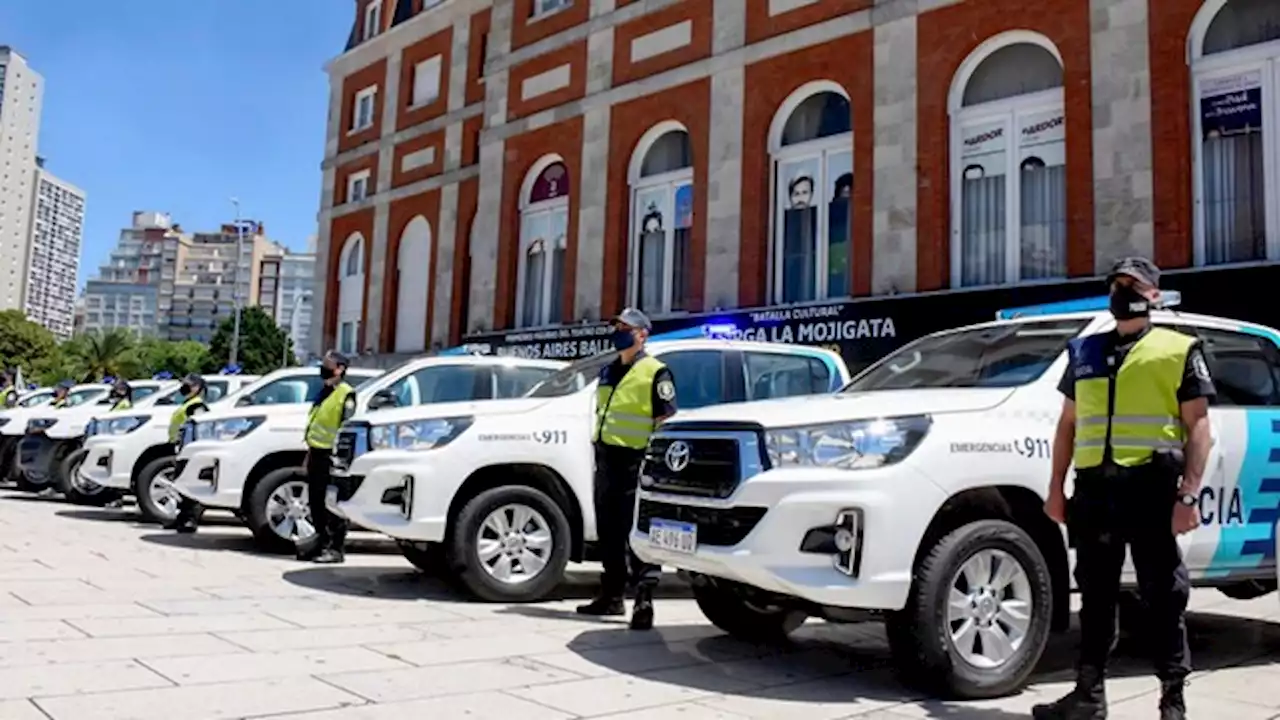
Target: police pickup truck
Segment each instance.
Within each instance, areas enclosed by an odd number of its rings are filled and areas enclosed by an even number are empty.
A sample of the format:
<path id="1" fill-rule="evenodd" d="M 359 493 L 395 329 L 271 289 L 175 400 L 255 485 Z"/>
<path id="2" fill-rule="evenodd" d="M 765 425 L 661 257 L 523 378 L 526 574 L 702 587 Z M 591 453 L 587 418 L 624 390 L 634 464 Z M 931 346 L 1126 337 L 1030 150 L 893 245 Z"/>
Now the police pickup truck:
<path id="1" fill-rule="evenodd" d="M 1066 368 L 1068 340 L 1114 327 L 1104 298 L 1004 312 L 997 322 L 937 333 L 912 342 L 867 369 L 835 395 L 711 408 L 683 414 L 659 429 L 646 452 L 631 545 L 642 559 L 687 571 L 704 616 L 730 634 L 759 640 L 784 637 L 810 615 L 840 622 L 884 618 L 893 654 L 904 675 L 943 695 L 983 699 L 1020 688 L 1041 656 L 1051 628 L 1064 630 L 1068 622 L 1072 551 L 1066 533 L 1042 511 L 1050 477 L 1051 445 L 1063 400 L 1055 388 Z M 1257 596 L 1276 588 L 1274 525 L 1280 494 L 1276 480 L 1280 443 L 1280 331 L 1247 323 L 1165 310 L 1153 313 L 1154 323 L 1200 338 L 1218 390 L 1209 414 L 1215 440 L 1199 497 L 1203 527 L 1179 539 L 1193 581 L 1239 599 Z M 1165 308 L 1176 305 L 1176 293 L 1166 293 Z M 1126 582 L 1133 583 L 1132 565 L 1126 565 Z"/>
<path id="2" fill-rule="evenodd" d="M 18 425 L 13 424 L 14 434 L 3 434 L 2 429 L 14 423 L 22 423 L 25 428 L 25 414 L 24 410 L 46 404 L 52 400 L 54 392 L 52 388 L 39 388 L 21 393 L 14 407 L 0 409 L 0 480 L 7 482 L 14 482 L 18 479 L 17 450 L 22 434 L 16 432 Z"/>
<path id="3" fill-rule="evenodd" d="M 310 367 L 304 389 L 288 403 L 235 402 L 233 406 L 197 415 L 185 430 L 171 489 L 209 508 L 231 510 L 243 519 L 262 548 L 278 552 L 292 552 L 297 539 L 314 534 L 302 464 L 306 450 L 304 432 L 311 406 L 321 387 L 317 369 Z M 461 355 L 414 358 L 386 372 L 351 368 L 347 377 L 356 390 L 353 413 L 388 413 L 417 404 L 516 397 L 563 366 L 562 362 Z"/>
<path id="4" fill-rule="evenodd" d="M 407 558 L 418 567 L 455 576 L 474 595 L 487 601 L 520 602 L 542 599 L 560 583 L 568 560 L 584 561 L 586 546 L 597 538 L 592 496 L 594 455 L 591 441 L 596 383 L 601 370 L 618 356 L 614 351 L 579 361 L 546 380 L 522 398 L 482 403 L 460 403 L 356 415 L 340 431 L 335 457 L 337 482 L 330 490 L 329 507 L 358 525 L 396 538 Z M 847 382 L 849 371 L 837 353 L 812 347 L 708 339 L 665 341 L 649 341 L 646 352 L 661 359 L 673 371 L 679 418 L 684 410 L 727 402 L 831 392 Z"/>
<path id="5" fill-rule="evenodd" d="M 33 492 L 41 491 L 50 485 L 52 478 L 45 451 L 50 450 L 50 444 L 43 436 L 44 431 L 53 426 L 59 414 L 83 406 L 91 406 L 105 399 L 112 386 L 98 383 L 74 385 L 68 391 L 64 407 L 55 408 L 49 403 L 41 403 L 28 408 L 10 410 L 8 414 L 9 421 L 0 427 L 0 435 L 14 438 L 16 442 L 15 459 L 15 481 L 18 489 Z"/>

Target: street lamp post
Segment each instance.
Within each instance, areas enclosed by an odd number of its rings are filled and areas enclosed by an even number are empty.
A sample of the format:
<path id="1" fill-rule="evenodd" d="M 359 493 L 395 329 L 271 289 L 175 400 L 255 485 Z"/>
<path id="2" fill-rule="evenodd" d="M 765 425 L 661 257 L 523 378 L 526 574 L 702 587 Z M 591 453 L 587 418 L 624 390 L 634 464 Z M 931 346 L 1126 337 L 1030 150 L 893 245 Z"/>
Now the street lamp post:
<path id="1" fill-rule="evenodd" d="M 286 336 L 282 353 L 282 367 L 289 367 L 288 357 L 289 341 L 292 338 L 295 342 L 300 330 L 300 313 L 301 307 L 305 299 L 305 295 L 300 292 L 296 297 L 293 303 L 291 311 L 289 332 Z"/>
<path id="2" fill-rule="evenodd" d="M 235 222 L 237 229 L 237 236 L 234 281 L 233 296 L 235 309 L 233 335 L 230 349 L 229 366 L 236 366 L 238 358 L 238 347 L 240 339 L 241 323 L 241 308 L 240 285 L 241 260 L 243 251 L 244 229 L 240 214 L 240 205 L 237 198 L 230 198 L 235 210 Z"/>

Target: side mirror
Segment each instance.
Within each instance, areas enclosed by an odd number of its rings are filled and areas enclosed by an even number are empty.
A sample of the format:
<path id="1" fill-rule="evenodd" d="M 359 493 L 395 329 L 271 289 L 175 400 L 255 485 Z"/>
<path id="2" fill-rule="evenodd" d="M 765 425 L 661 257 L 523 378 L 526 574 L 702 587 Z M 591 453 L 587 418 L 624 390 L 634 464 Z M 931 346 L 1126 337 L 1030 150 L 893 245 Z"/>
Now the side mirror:
<path id="1" fill-rule="evenodd" d="M 386 388 L 376 392 L 369 402 L 368 409 L 374 411 L 397 406 L 396 396 L 394 392 L 391 388 Z"/>

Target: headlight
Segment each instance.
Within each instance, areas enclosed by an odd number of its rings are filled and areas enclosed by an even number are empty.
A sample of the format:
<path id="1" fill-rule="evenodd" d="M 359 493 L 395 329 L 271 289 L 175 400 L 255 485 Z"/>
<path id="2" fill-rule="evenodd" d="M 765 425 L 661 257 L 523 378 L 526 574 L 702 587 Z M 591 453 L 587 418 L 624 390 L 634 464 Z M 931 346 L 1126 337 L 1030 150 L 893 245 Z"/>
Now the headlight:
<path id="1" fill-rule="evenodd" d="M 375 451 L 386 449 L 417 450 L 429 450 L 444 446 L 464 432 L 473 422 L 472 417 L 457 417 L 455 418 L 439 418 L 375 425 L 370 430 L 370 448 Z"/>
<path id="2" fill-rule="evenodd" d="M 57 420 L 56 418 L 40 418 L 29 420 L 26 432 L 30 434 L 33 433 L 42 432 L 56 424 Z"/>
<path id="3" fill-rule="evenodd" d="M 230 441 L 242 438 L 254 430 L 265 420 L 265 416 L 253 416 L 255 417 L 234 418 L 219 420 L 194 422 L 195 434 L 195 441 Z"/>
<path id="4" fill-rule="evenodd" d="M 112 436 L 124 435 L 133 432 L 150 420 L 150 416 L 130 416 L 106 419 L 95 419 L 90 422 L 85 433 L 89 436 L 97 435 Z"/>
<path id="5" fill-rule="evenodd" d="M 850 470 L 875 468 L 898 462 L 911 453 L 928 431 L 932 421 L 927 415 L 879 419 L 765 430 L 768 457 L 774 467 L 793 466 L 827 467 Z"/>

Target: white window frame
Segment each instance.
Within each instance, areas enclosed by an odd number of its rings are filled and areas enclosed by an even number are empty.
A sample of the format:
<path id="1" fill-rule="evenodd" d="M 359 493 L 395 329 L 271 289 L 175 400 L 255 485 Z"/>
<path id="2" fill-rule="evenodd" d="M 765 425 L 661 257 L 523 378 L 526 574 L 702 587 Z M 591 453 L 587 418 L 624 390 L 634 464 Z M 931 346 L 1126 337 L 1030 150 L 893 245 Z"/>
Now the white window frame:
<path id="1" fill-rule="evenodd" d="M 417 108 L 432 104 L 440 98 L 442 75 L 442 55 L 435 55 L 414 65 L 411 89 L 410 108 Z M 424 95 L 427 88 L 431 89 L 431 95 L 424 97 L 419 94 L 421 90 Z M 429 77 L 431 82 L 426 82 Z"/>
<path id="2" fill-rule="evenodd" d="M 1063 278 L 1040 278 L 1027 280 L 1021 279 L 1021 196 L 1020 163 L 1018 159 L 1019 139 L 1016 132 L 1020 117 L 1065 109 L 1064 87 L 1060 87 L 969 106 L 963 106 L 963 96 L 972 75 L 983 62 L 1000 49 L 1017 44 L 1033 44 L 1048 50 L 1058 61 L 1065 70 L 1061 55 L 1054 44 L 1042 35 L 1028 31 L 1010 31 L 990 38 L 971 53 L 954 75 L 948 103 L 949 117 L 950 213 L 950 287 L 954 289 L 969 289 L 1060 282 Z M 1006 150 L 1006 194 L 1005 281 L 995 285 L 962 286 L 963 179 L 962 142 L 965 127 L 1001 122 L 1008 142 Z"/>
<path id="3" fill-rule="evenodd" d="M 375 122 L 377 94 L 377 86 L 373 85 L 360 90 L 355 97 L 353 103 L 352 126 L 349 133 L 358 133 L 373 127 Z M 368 122 L 361 124 L 361 103 L 367 99 L 369 104 Z"/>
<path id="4" fill-rule="evenodd" d="M 662 270 L 662 290 L 660 307 L 650 313 L 657 315 L 682 315 L 689 311 L 673 311 L 675 262 L 674 252 L 675 238 L 674 210 L 675 194 L 680 187 L 694 185 L 693 166 L 655 175 L 640 177 L 645 158 L 658 140 L 671 132 L 688 132 L 684 125 L 675 121 L 663 121 L 647 131 L 637 145 L 629 166 L 630 215 L 628 241 L 628 292 L 629 304 L 638 307 L 641 281 L 641 251 L 639 239 L 640 223 L 644 214 L 638 203 L 640 195 L 661 188 L 665 188 L 672 213 L 672 221 L 664 224 L 664 266 Z M 694 223 L 699 222 L 695 209 Z"/>
<path id="5" fill-rule="evenodd" d="M 556 163 L 565 163 L 559 155 L 549 155 L 536 162 L 526 177 L 521 190 L 519 213 L 519 234 L 516 295 L 514 326 L 522 329 L 546 327 L 558 324 L 550 322 L 552 303 L 561 301 L 553 293 L 554 265 L 554 249 L 565 249 L 570 228 L 569 203 L 572 188 L 570 184 L 570 194 L 549 200 L 531 203 L 529 198 L 536 180 L 546 168 Z M 562 212 L 566 218 L 564 235 L 558 239 L 558 247 L 549 247 L 544 243 L 543 252 L 547 254 L 542 280 L 547 290 L 542 297 L 542 307 L 537 309 L 534 324 L 523 326 L 525 290 L 529 249 L 533 239 L 526 236 L 526 229 L 530 226 L 529 219 L 541 215 L 551 216 Z"/>
<path id="6" fill-rule="evenodd" d="M 367 4 L 365 9 L 363 31 L 363 40 L 366 41 L 380 34 L 382 26 L 382 0 L 373 0 Z"/>
<path id="7" fill-rule="evenodd" d="M 358 353 L 359 332 L 365 309 L 365 248 L 366 239 L 358 232 L 347 237 L 339 256 L 338 290 L 339 296 L 337 320 L 338 343 L 344 353 Z M 350 347 L 343 342 L 343 327 L 350 324 L 352 330 Z M 357 267 L 354 273 L 348 271 L 349 262 L 354 253 L 357 261 Z M 342 302 L 351 296 L 351 292 L 355 293 L 356 300 L 352 302 Z M 349 287 L 348 282 L 354 284 L 355 290 L 343 293 Z"/>
<path id="8" fill-rule="evenodd" d="M 782 303 L 784 295 L 784 265 L 783 261 L 785 210 L 780 182 L 780 170 L 782 166 L 800 160 L 818 158 L 820 177 L 814 178 L 814 198 L 821 197 L 822 189 L 831 185 L 832 179 L 826 177 L 829 170 L 828 159 L 830 155 L 846 151 L 851 157 L 851 173 L 856 172 L 856 158 L 854 154 L 854 133 L 850 132 L 786 146 L 782 146 L 782 135 L 788 120 L 803 102 L 816 95 L 830 91 L 851 101 L 845 89 L 833 81 L 821 80 L 807 83 L 792 93 L 774 115 L 769 135 L 770 185 L 770 212 L 768 253 L 771 270 L 768 276 L 769 292 L 775 303 Z M 812 272 L 816 275 L 815 298 L 804 302 L 820 302 L 828 300 L 829 222 L 828 214 L 819 202 L 817 214 L 817 246 Z M 852 231 L 849 238 L 851 257 L 853 250 Z M 850 218 L 854 214 L 851 197 Z M 852 276 L 849 289 L 852 295 Z"/>
<path id="9" fill-rule="evenodd" d="M 371 171 L 366 169 L 350 174 L 347 179 L 347 194 L 346 199 L 348 203 L 354 203 L 362 201 L 369 197 L 369 185 L 371 178 Z"/>
<path id="10" fill-rule="evenodd" d="M 533 0 L 530 20 L 539 20 L 553 15 L 572 7 L 574 0 Z"/>
<path id="11" fill-rule="evenodd" d="M 1206 249 L 1207 231 L 1204 207 L 1204 178 L 1203 133 L 1200 105 L 1202 87 L 1205 81 L 1255 71 L 1261 73 L 1263 126 L 1263 151 L 1266 257 L 1261 260 L 1216 264 L 1210 267 L 1245 266 L 1280 259 L 1280 171 L 1280 145 L 1275 141 L 1280 130 L 1280 40 L 1238 48 L 1222 53 L 1204 55 L 1203 48 L 1205 37 L 1213 21 L 1225 6 L 1228 0 L 1207 0 L 1194 18 L 1188 36 L 1187 55 L 1191 78 L 1190 114 L 1193 199 L 1193 266 L 1206 267 Z"/>

